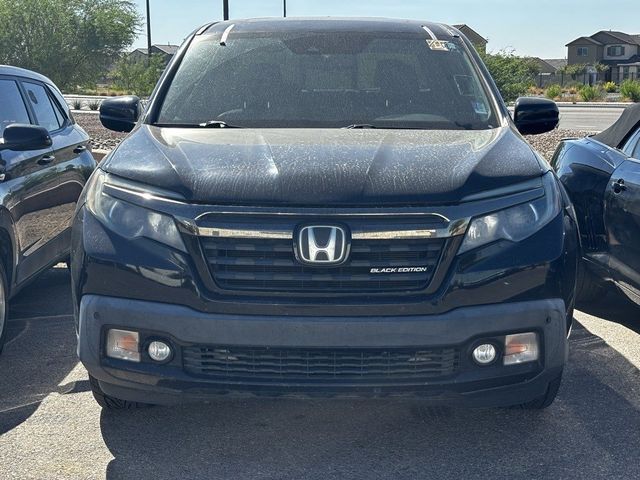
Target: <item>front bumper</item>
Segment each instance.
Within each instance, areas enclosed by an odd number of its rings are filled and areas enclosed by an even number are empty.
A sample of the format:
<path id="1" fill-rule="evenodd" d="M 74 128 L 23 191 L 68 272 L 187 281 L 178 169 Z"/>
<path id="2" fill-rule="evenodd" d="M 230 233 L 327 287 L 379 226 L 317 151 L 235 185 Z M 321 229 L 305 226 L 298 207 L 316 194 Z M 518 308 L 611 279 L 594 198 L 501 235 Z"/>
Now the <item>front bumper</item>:
<path id="1" fill-rule="evenodd" d="M 126 400 L 158 404 L 169 404 L 201 400 L 217 395 L 318 396 L 359 396 L 372 397 L 417 395 L 436 402 L 474 406 L 501 406 L 523 403 L 545 394 L 549 382 L 561 374 L 567 355 L 566 308 L 563 300 L 555 299 L 466 307 L 435 315 L 362 317 L 228 315 L 199 312 L 183 306 L 86 294 L 80 299 L 78 355 L 91 375 L 97 379 L 106 394 Z M 454 373 L 441 377 L 398 381 L 354 380 L 341 381 L 304 379 L 283 376 L 267 381 L 261 378 L 207 378 L 190 374 L 184 367 L 182 351 L 192 345 L 213 345 L 229 347 L 314 348 L 361 351 L 370 348 L 426 348 L 455 347 L 459 353 L 459 365 Z M 176 351 L 173 361 L 164 365 L 148 362 L 134 363 L 108 358 L 103 353 L 104 337 L 107 328 L 121 328 L 143 332 L 141 336 L 168 339 Z M 470 352 L 479 340 L 527 331 L 537 332 L 541 346 L 540 361 L 505 367 L 498 361 L 494 366 L 480 367 L 470 361 Z"/>

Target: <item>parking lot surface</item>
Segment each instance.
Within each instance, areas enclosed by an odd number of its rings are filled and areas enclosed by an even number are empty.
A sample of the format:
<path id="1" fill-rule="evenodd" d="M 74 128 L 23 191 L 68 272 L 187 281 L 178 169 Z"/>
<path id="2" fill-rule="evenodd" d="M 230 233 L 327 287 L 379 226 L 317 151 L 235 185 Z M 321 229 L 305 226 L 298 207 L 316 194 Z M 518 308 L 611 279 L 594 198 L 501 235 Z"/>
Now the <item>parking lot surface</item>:
<path id="1" fill-rule="evenodd" d="M 558 400 L 547 411 L 535 412 L 507 409 L 464 410 L 445 407 L 428 407 L 419 400 L 222 400 L 200 405 L 103 413 L 92 399 L 85 370 L 77 363 L 68 271 L 62 267 L 51 270 L 12 301 L 7 345 L 0 359 L 0 479 L 186 478 L 286 479 L 541 478 L 640 478 L 640 309 L 614 293 L 597 305 L 582 308 L 571 337 L 571 355 Z"/>

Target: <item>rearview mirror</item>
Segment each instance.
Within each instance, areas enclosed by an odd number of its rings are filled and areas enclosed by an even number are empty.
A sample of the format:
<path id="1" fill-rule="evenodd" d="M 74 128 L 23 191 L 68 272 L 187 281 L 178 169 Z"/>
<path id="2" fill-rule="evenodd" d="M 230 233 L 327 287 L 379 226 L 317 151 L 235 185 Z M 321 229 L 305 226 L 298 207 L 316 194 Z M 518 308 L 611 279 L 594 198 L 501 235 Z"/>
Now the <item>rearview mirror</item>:
<path id="1" fill-rule="evenodd" d="M 46 128 L 40 126 L 25 124 L 11 124 L 4 129 L 3 136 L 3 140 L 0 144 L 0 149 L 5 150 L 21 151 L 38 150 L 48 148 L 52 146 L 52 140 Z"/>
<path id="2" fill-rule="evenodd" d="M 104 100 L 101 104 L 100 109 L 100 120 L 105 128 L 118 132 L 130 132 L 135 126 L 138 120 L 140 113 L 140 101 L 139 97 L 131 95 L 132 96 L 122 96 Z"/>
<path id="3" fill-rule="evenodd" d="M 559 123 L 559 109 L 554 101 L 546 99 L 534 97 L 519 97 L 515 103 L 514 122 L 521 134 L 526 135 L 533 135 L 548 132 L 555 129 Z"/>

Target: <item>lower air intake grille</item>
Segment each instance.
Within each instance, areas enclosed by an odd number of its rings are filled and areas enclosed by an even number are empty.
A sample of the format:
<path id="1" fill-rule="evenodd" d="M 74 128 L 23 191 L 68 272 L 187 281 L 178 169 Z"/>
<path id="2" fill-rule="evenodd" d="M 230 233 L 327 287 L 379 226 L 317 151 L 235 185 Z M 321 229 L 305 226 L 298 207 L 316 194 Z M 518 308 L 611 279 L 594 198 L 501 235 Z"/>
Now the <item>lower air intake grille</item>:
<path id="1" fill-rule="evenodd" d="M 201 376 L 223 380 L 228 379 L 238 380 L 245 379 L 281 381 L 328 381 L 397 382 L 405 380 L 429 379 L 453 375 L 458 367 L 459 351 L 454 348 L 406 349 L 327 349 L 323 348 L 309 349 L 252 347 L 195 346 L 183 348 L 183 361 L 186 372 L 192 375 Z"/>

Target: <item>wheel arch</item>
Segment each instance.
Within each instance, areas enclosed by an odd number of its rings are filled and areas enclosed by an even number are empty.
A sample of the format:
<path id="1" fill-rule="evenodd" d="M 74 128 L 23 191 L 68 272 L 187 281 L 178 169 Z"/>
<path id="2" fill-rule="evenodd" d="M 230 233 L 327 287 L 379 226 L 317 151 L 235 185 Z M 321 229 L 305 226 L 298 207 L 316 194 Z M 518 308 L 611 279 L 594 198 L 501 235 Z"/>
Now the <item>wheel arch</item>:
<path id="1" fill-rule="evenodd" d="M 6 208 L 0 208 L 0 257 L 7 276 L 7 286 L 9 290 L 9 294 L 13 291 L 14 281 L 16 277 L 16 271 L 18 260 L 19 247 L 17 244 L 15 229 L 15 224 L 11 215 Z"/>

